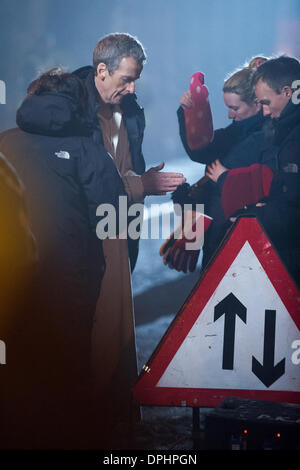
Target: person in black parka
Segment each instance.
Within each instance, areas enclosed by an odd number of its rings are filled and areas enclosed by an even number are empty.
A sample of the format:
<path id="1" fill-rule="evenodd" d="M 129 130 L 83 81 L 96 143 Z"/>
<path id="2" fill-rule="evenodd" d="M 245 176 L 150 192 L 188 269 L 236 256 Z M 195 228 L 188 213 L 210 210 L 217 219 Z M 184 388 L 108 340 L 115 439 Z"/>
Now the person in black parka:
<path id="1" fill-rule="evenodd" d="M 54 69 L 42 75 L 29 86 L 28 95 L 17 112 L 18 128 L 9 130 L 0 134 L 0 149 L 16 170 L 24 185 L 29 218 L 37 249 L 37 262 L 30 316 L 26 327 L 10 348 L 13 357 L 6 367 L 13 367 L 17 375 L 24 353 L 18 345 L 30 345 L 31 372 L 28 376 L 27 385 L 21 383 L 19 389 L 31 390 L 31 401 L 24 406 L 19 400 L 13 420 L 18 420 L 19 432 L 6 432 L 7 446 L 31 448 L 74 448 L 90 446 L 88 427 L 93 426 L 86 416 L 92 417 L 89 394 L 90 343 L 93 317 L 105 267 L 101 241 L 96 234 L 97 221 L 96 210 L 101 203 L 113 204 L 118 218 L 118 197 L 125 194 L 124 186 L 112 160 L 103 147 L 93 141 L 94 122 L 85 113 L 87 97 L 85 89 L 79 77 Z M 31 418 L 23 419 L 26 407 Z"/>

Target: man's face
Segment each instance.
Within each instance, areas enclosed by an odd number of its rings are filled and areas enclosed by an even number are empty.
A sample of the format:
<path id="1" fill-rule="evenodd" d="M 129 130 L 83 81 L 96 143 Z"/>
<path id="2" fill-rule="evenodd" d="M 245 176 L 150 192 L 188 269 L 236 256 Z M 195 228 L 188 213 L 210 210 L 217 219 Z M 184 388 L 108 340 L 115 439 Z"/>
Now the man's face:
<path id="1" fill-rule="evenodd" d="M 119 68 L 111 75 L 109 73 L 105 64 L 99 64 L 97 70 L 98 72 L 95 78 L 95 85 L 103 101 L 109 104 L 119 104 L 124 96 L 129 93 L 131 94 L 135 92 L 135 82 L 140 76 L 142 69 L 132 57 L 126 57 L 121 60 Z"/>
<path id="2" fill-rule="evenodd" d="M 291 91 L 290 87 L 283 87 L 279 94 L 271 88 L 261 79 L 257 83 L 255 89 L 255 94 L 258 102 L 262 105 L 263 111 L 264 116 L 270 115 L 271 118 L 278 118 L 283 110 L 290 99 L 291 95 Z"/>
<path id="3" fill-rule="evenodd" d="M 254 102 L 250 105 L 240 99 L 239 94 L 228 92 L 223 93 L 224 102 L 228 109 L 228 118 L 237 121 L 241 121 L 252 116 L 258 112 L 260 108 Z"/>

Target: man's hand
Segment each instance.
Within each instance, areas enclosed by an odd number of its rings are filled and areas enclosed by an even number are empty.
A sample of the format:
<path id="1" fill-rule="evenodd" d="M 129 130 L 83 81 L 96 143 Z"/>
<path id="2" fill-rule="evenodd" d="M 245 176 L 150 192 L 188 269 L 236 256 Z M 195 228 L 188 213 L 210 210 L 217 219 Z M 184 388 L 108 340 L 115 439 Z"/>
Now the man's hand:
<path id="1" fill-rule="evenodd" d="M 228 170 L 228 169 L 221 164 L 219 160 L 214 161 L 211 165 L 207 166 L 206 172 L 206 176 L 216 183 L 219 177 L 222 174 Z"/>
<path id="2" fill-rule="evenodd" d="M 192 98 L 191 96 L 191 92 L 189 89 L 188 91 L 184 93 L 184 94 L 180 100 L 180 105 L 184 108 L 192 108 L 193 104 Z"/>
<path id="3" fill-rule="evenodd" d="M 179 185 L 183 184 L 186 180 L 181 173 L 160 172 L 164 166 L 164 161 L 160 165 L 151 168 L 141 175 L 141 179 L 144 187 L 144 195 L 164 195 L 170 191 L 175 191 Z"/>

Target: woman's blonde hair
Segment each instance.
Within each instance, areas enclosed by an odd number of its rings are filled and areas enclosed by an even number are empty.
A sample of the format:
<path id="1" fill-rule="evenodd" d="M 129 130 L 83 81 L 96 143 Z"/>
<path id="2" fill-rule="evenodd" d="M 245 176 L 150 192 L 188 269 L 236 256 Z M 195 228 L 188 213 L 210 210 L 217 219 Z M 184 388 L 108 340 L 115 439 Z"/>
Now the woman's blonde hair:
<path id="1" fill-rule="evenodd" d="M 241 101 L 243 101 L 248 104 L 254 103 L 255 97 L 254 89 L 252 85 L 252 80 L 253 76 L 257 69 L 260 65 L 268 60 L 267 58 L 261 56 L 257 56 L 252 58 L 249 63 L 240 69 L 235 72 L 225 80 L 223 87 L 223 93 L 234 93 L 240 96 Z"/>

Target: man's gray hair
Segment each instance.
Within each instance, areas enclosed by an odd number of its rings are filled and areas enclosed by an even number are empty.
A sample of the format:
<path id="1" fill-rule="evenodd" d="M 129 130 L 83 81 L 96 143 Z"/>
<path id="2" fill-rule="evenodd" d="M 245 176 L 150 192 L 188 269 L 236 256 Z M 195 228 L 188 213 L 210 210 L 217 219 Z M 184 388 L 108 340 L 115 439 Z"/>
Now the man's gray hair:
<path id="1" fill-rule="evenodd" d="M 103 62 L 107 66 L 110 76 L 119 68 L 121 60 L 126 57 L 132 57 L 141 68 L 146 60 L 146 54 L 142 45 L 135 36 L 134 37 L 127 33 L 114 33 L 106 36 L 99 40 L 94 49 L 93 56 L 93 64 L 95 72 L 96 73 L 99 63 Z"/>

